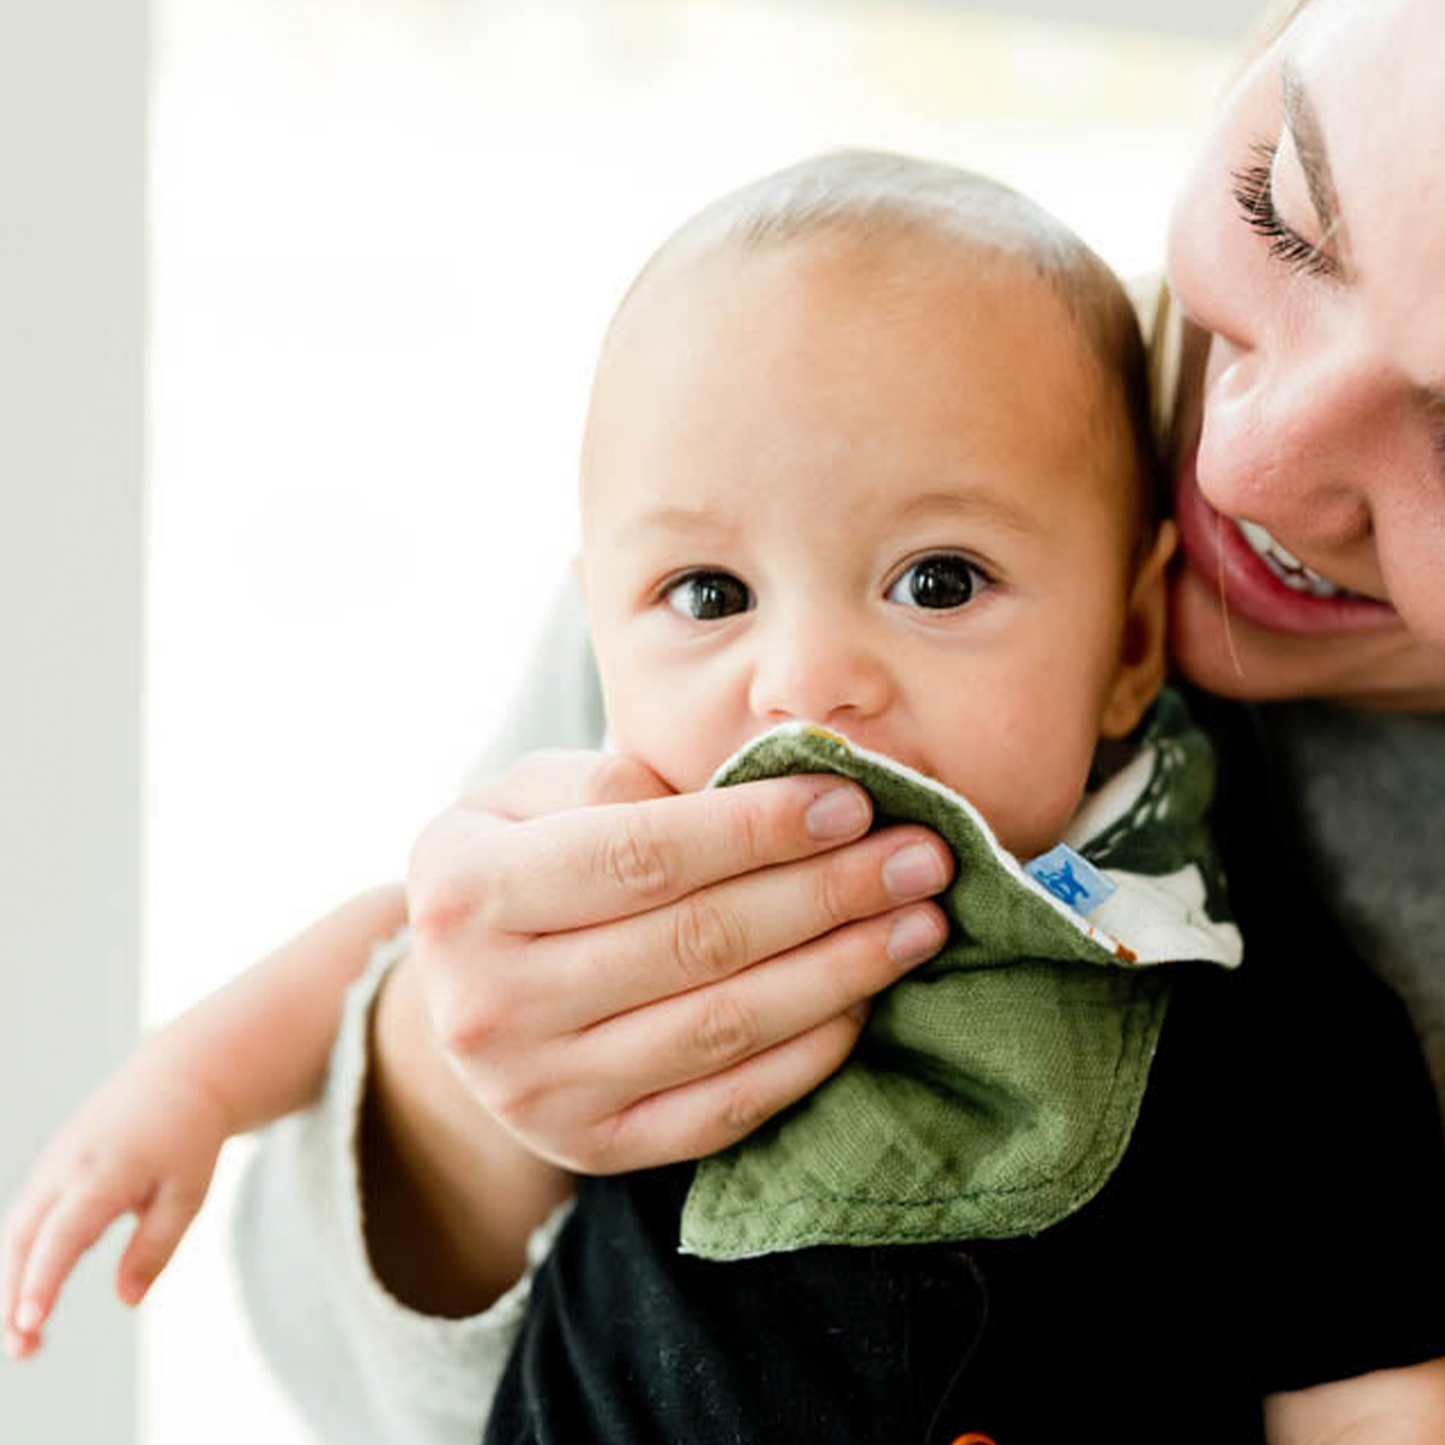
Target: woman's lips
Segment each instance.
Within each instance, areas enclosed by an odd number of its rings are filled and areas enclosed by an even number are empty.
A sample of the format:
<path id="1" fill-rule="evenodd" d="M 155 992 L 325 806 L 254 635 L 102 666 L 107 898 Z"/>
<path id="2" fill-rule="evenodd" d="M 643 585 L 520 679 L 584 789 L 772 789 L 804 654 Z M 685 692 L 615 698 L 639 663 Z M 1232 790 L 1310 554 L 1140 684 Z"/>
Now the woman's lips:
<path id="1" fill-rule="evenodd" d="M 1229 611 L 1245 621 L 1280 632 L 1317 634 L 1379 627 L 1398 621 L 1396 611 L 1386 603 L 1352 594 L 1324 597 L 1291 587 L 1281 580 L 1248 544 L 1236 523 L 1215 510 L 1198 489 L 1192 451 L 1179 469 L 1176 486 L 1175 515 L 1185 561 L 1211 594 L 1220 596 Z"/>

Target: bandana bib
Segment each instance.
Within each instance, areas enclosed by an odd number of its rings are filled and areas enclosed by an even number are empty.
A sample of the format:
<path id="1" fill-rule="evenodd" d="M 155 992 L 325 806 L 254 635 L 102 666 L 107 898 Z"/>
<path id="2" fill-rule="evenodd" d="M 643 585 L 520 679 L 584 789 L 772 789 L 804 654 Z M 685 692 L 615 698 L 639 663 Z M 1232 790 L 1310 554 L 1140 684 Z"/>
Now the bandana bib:
<path id="1" fill-rule="evenodd" d="M 1025 865 L 1001 847 L 974 807 L 938 782 L 811 724 L 789 724 L 757 738 L 720 769 L 710 786 L 803 772 L 834 772 L 859 782 L 873 796 L 876 827 L 907 821 L 925 824 L 946 840 L 957 858 L 956 880 L 937 900 L 950 920 L 950 939 L 938 957 L 908 974 L 875 1001 L 867 1028 L 846 1064 L 804 1099 L 740 1143 L 698 1164 L 682 1215 L 681 1249 L 707 1258 L 734 1259 L 819 1244 L 877 1245 L 1034 1234 L 1077 1210 L 1103 1186 L 1121 1159 L 1136 1119 L 1170 995 L 1169 964 L 1189 960 L 1235 967 L 1243 954 L 1204 821 L 1213 790 L 1213 754 L 1176 695 L 1166 691 L 1155 705 L 1135 756 L 1082 805 L 1060 847 Z"/>

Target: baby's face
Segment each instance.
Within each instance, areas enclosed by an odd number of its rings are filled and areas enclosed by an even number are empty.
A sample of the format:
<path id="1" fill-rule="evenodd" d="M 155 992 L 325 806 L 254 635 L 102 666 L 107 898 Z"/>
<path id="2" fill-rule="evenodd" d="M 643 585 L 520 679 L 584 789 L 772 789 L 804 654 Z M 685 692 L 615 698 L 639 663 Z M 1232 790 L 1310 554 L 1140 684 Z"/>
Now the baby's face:
<path id="1" fill-rule="evenodd" d="M 941 780 L 977 805 L 1007 848 L 1026 858 L 1052 845 L 1077 806 L 1099 736 L 1128 732 L 1157 684 L 1161 590 L 1157 557 L 1133 580 L 1134 461 L 1121 399 L 1053 289 L 1016 261 L 968 254 L 936 238 L 876 243 L 814 237 L 748 251 L 730 248 L 674 264 L 648 281 L 618 325 L 595 386 L 584 465 L 582 582 L 614 741 L 680 790 L 696 789 L 742 743 L 784 720 L 812 719 Z"/>

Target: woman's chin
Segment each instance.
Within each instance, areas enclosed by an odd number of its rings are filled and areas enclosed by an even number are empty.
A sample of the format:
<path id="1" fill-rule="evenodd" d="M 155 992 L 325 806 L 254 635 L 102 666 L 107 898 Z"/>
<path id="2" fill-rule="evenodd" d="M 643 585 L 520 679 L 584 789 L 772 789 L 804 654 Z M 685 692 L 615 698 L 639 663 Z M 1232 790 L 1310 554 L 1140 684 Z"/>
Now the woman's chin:
<path id="1" fill-rule="evenodd" d="M 1186 563 L 1181 563 L 1173 575 L 1170 594 L 1169 648 L 1174 667 L 1188 681 L 1219 696 L 1260 701 L 1314 695 L 1317 680 L 1310 671 L 1295 666 L 1250 623 L 1226 611 L 1218 594 Z"/>
<path id="2" fill-rule="evenodd" d="M 1445 655 L 1421 644 L 1402 625 L 1317 633 L 1283 632 L 1260 625 L 1224 606 L 1217 588 L 1185 561 L 1176 570 L 1170 586 L 1170 651 L 1174 667 L 1185 679 L 1214 694 L 1243 700 L 1266 701 L 1313 698 L 1362 707 L 1404 710 L 1445 711 Z"/>

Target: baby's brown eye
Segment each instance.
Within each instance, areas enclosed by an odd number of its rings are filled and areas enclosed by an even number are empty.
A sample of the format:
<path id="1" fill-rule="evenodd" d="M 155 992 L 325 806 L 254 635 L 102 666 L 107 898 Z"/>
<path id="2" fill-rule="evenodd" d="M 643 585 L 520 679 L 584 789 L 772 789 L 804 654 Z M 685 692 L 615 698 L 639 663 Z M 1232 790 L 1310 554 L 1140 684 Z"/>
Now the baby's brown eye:
<path id="1" fill-rule="evenodd" d="M 671 585 L 665 594 L 665 600 L 674 611 L 693 620 L 702 621 L 716 620 L 749 610 L 754 605 L 750 589 L 740 579 L 726 572 L 697 572 L 686 576 Z"/>
<path id="2" fill-rule="evenodd" d="M 976 566 L 957 554 L 936 554 L 924 558 L 910 566 L 893 584 L 886 595 L 888 600 L 906 605 L 936 610 L 946 610 L 960 607 L 971 600 L 981 585 L 986 585 L 988 580 Z"/>

